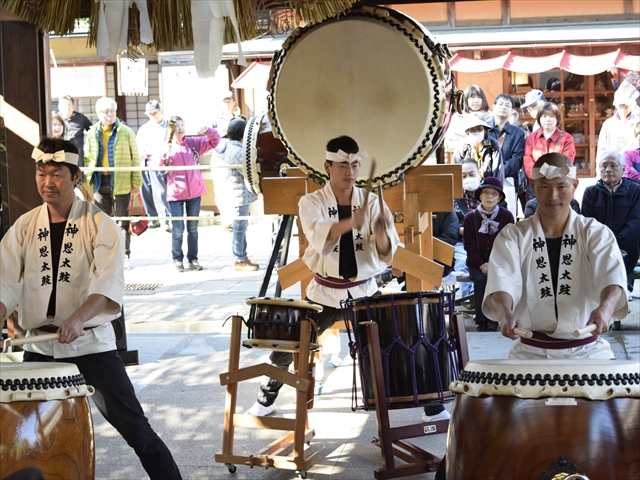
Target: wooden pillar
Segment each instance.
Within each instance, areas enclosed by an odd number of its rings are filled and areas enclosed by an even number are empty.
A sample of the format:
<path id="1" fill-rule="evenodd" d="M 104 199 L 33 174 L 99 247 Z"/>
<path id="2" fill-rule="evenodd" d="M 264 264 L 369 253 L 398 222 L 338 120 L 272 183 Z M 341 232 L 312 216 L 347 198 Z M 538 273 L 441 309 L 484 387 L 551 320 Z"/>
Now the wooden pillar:
<path id="1" fill-rule="evenodd" d="M 44 36 L 34 25 L 21 21 L 3 11 L 0 14 L 0 92 L 3 104 L 3 121 L 0 127 L 0 142 L 4 148 L 0 148 L 0 186 L 2 197 L 2 227 L 0 234 L 3 235 L 18 217 L 42 203 L 35 181 L 35 165 L 31 157 L 32 150 L 46 130 L 48 106 L 46 79 L 48 75 L 48 50 Z"/>

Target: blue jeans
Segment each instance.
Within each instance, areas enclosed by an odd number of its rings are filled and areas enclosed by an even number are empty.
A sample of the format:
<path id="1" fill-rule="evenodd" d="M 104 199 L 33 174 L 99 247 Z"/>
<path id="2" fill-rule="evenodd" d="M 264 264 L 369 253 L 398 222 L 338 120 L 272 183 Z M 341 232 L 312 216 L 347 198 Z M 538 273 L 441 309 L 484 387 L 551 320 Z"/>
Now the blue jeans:
<path id="1" fill-rule="evenodd" d="M 454 270 L 457 272 L 464 273 L 468 274 L 469 272 L 466 262 L 467 254 L 462 241 L 461 240 L 456 243 L 454 250 Z M 460 285 L 460 298 L 463 298 L 473 294 L 474 292 L 474 286 L 472 282 L 461 282 Z"/>
<path id="2" fill-rule="evenodd" d="M 243 261 L 247 256 L 247 251 L 246 232 L 248 225 L 248 220 L 233 220 L 232 245 L 232 252 L 236 261 L 239 262 Z M 249 216 L 249 205 L 234 206 L 235 212 L 235 216 Z"/>
<path id="3" fill-rule="evenodd" d="M 169 205 L 172 217 L 192 216 L 195 217 L 199 216 L 200 210 L 201 196 L 187 200 L 175 201 L 169 202 Z M 172 220 L 172 254 L 173 260 L 182 262 L 184 257 L 182 247 L 184 227 L 184 220 Z M 198 259 L 198 220 L 187 220 L 187 260 L 190 262 Z"/>
<path id="4" fill-rule="evenodd" d="M 166 184 L 163 172 L 142 171 L 142 181 L 141 194 L 143 201 L 144 207 L 148 216 L 153 217 L 161 216 L 170 217 L 169 208 L 166 199 Z"/>

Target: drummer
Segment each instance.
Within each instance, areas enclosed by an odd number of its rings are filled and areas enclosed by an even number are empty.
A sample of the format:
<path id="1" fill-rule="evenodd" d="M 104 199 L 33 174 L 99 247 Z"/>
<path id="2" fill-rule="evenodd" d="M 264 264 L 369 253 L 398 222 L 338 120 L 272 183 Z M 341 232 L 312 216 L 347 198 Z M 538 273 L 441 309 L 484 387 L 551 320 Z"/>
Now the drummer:
<path id="1" fill-rule="evenodd" d="M 615 238 L 609 229 L 593 219 L 576 214 L 570 207 L 570 202 L 577 187 L 576 169 L 569 158 L 559 153 L 550 153 L 540 157 L 533 167 L 531 185 L 538 200 L 538 209 L 533 216 L 503 229 L 496 239 L 490 259 L 489 274 L 482 308 L 486 316 L 500 322 L 503 335 L 516 340 L 509 354 L 510 359 L 540 359 L 575 358 L 612 359 L 613 355 L 608 342 L 598 336 L 607 331 L 612 321 L 624 318 L 628 310 L 624 264 Z M 596 331 L 574 338 L 573 331 L 595 323 Z M 521 338 L 513 332 L 516 327 L 534 331 L 534 338 Z"/>
<path id="2" fill-rule="evenodd" d="M 349 298 L 358 298 L 375 294 L 378 289 L 374 275 L 384 271 L 392 259 L 399 241 L 390 212 L 386 206 L 381 211 L 378 198 L 370 192 L 366 203 L 366 190 L 355 186 L 361 167 L 361 160 L 367 157 L 367 153 L 360 150 L 355 140 L 347 136 L 332 139 L 327 143 L 324 167 L 330 179 L 322 189 L 302 197 L 299 203 L 299 214 L 303 231 L 309 243 L 302 260 L 315 274 L 306 291 L 307 299 L 323 306 L 323 312 L 317 314 L 318 336 L 343 317 L 340 308 L 340 302 Z M 275 402 L 282 383 L 274 379 L 266 378 L 261 385 L 257 401 L 246 413 L 251 415 L 266 416 L 275 412 Z M 274 366 L 286 370 L 292 362 L 292 353 L 274 351 L 269 358 Z"/>
<path id="3" fill-rule="evenodd" d="M 29 337 L 59 332 L 59 340 L 26 345 L 23 360 L 27 362 L 46 362 L 59 361 L 75 364 L 87 383 L 95 388 L 94 402 L 102 414 L 135 451 L 151 480 L 178 480 L 182 477 L 168 448 L 151 427 L 135 394 L 134 388 L 116 351 L 115 335 L 111 321 L 119 317 L 124 295 L 124 253 L 122 233 L 113 220 L 90 203 L 77 198 L 74 193 L 74 186 L 81 174 L 78 165 L 78 148 L 75 143 L 58 139 L 44 138 L 31 154 L 36 162 L 36 181 L 39 192 L 45 203 L 21 216 L 3 237 L 0 246 L 0 323 L 19 305 L 19 323 Z"/>

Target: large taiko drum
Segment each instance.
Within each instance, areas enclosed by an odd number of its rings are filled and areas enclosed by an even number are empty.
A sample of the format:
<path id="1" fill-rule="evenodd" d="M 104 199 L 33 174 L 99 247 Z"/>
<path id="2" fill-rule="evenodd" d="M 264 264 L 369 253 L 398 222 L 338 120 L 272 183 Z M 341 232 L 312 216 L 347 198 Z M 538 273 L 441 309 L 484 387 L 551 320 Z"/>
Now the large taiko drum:
<path id="1" fill-rule="evenodd" d="M 252 307 L 247 321 L 248 331 L 248 339 L 243 342 L 243 346 L 250 348 L 262 348 L 277 351 L 293 351 L 299 348 L 301 320 L 306 319 L 312 321 L 310 340 L 310 349 L 316 351 L 319 347 L 317 343 L 317 328 L 315 328 L 315 315 L 323 310 L 322 306 L 305 300 L 301 300 L 282 298 L 250 298 L 245 302 Z"/>
<path id="2" fill-rule="evenodd" d="M 281 177 L 281 166 L 292 164 L 288 157 L 287 150 L 279 139 L 274 137 L 268 116 L 265 114 L 251 118 L 248 122 L 244 133 L 243 146 L 243 172 L 247 188 L 252 192 L 258 195 L 262 194 L 261 182 L 264 177 Z"/>
<path id="3" fill-rule="evenodd" d="M 453 400 L 453 395 L 446 389 L 455 375 L 453 364 L 454 345 L 448 340 L 445 307 L 452 302 L 452 293 L 434 291 L 385 295 L 346 300 L 343 304 L 343 312 L 346 320 L 351 349 L 358 361 L 362 391 L 362 399 L 365 409 L 374 408 L 373 372 L 370 366 L 370 350 L 365 327 L 360 322 L 374 321 L 378 326 L 388 408 L 408 408 Z"/>
<path id="4" fill-rule="evenodd" d="M 627 361 L 565 360 L 531 361 L 490 360 L 469 362 L 450 386 L 451 391 L 457 393 L 453 407 L 446 453 L 447 479 L 550 479 L 561 473 L 579 473 L 590 479 L 640 479 L 640 363 Z"/>
<path id="5" fill-rule="evenodd" d="M 324 169 L 326 142 L 343 134 L 353 137 L 369 156 L 362 161 L 361 175 L 368 176 L 371 158 L 375 158 L 377 167 L 372 185 L 391 184 L 399 180 L 407 169 L 420 164 L 441 142 L 453 110 L 454 86 L 448 63 L 448 48 L 438 43 L 422 25 L 400 12 L 380 7 L 360 7 L 322 22 L 295 30 L 273 58 L 269 86 L 269 113 L 274 132 L 288 150 L 290 158 L 305 172 L 321 183 L 329 179 Z"/>
<path id="6" fill-rule="evenodd" d="M 84 378 L 73 363 L 40 363 L 32 362 L 16 363 L 2 362 L 0 366 L 0 479 L 26 467 L 39 468 L 47 479 L 93 479 L 95 467 L 93 426 L 91 412 L 87 396 L 93 395 L 93 388 L 85 384 Z"/>

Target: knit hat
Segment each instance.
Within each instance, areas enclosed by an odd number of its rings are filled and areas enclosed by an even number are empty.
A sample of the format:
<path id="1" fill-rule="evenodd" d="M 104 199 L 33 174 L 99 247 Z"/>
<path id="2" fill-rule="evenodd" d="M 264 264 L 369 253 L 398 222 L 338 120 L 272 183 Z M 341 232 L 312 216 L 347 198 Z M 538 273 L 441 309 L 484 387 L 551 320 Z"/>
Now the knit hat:
<path id="1" fill-rule="evenodd" d="M 495 190 L 500 193 L 500 198 L 499 203 L 505 200 L 506 196 L 503 191 L 503 185 L 501 181 L 497 178 L 493 177 L 485 177 L 480 183 L 478 187 L 475 192 L 475 198 L 480 201 L 480 195 L 485 188 L 490 188 Z"/>

